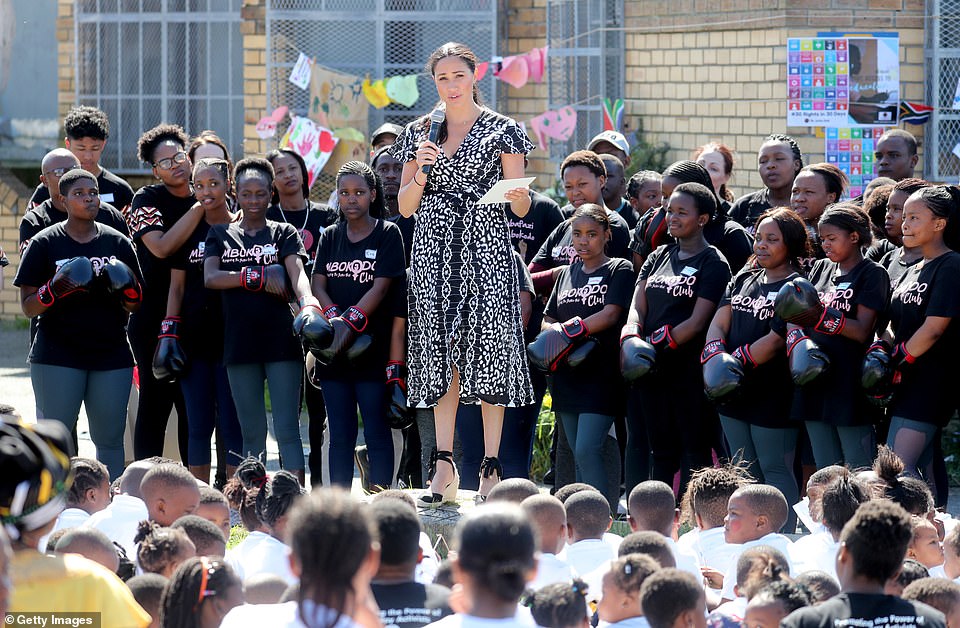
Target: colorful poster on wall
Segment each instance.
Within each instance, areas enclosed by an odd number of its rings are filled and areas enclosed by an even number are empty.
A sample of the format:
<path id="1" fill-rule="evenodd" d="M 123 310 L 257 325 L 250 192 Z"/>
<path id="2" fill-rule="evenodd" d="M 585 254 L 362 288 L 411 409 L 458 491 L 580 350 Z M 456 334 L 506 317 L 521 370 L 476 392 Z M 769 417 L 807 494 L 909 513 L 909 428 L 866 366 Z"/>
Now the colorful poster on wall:
<path id="1" fill-rule="evenodd" d="M 825 162 L 835 165 L 846 174 L 850 182 L 847 198 L 855 198 L 861 195 L 868 183 L 876 177 L 874 154 L 876 143 L 882 135 L 890 127 L 841 127 L 841 128 L 825 128 Z"/>
<path id="2" fill-rule="evenodd" d="M 851 127 L 857 125 L 895 125 L 898 120 L 900 94 L 899 89 L 899 38 L 897 33 L 849 34 L 842 33 L 819 33 L 815 38 L 789 38 L 787 46 L 787 126 Z"/>
<path id="3" fill-rule="evenodd" d="M 290 148 L 298 153 L 303 158 L 308 171 L 309 179 L 308 185 L 312 187 L 323 168 L 333 153 L 339 141 L 330 130 L 318 125 L 308 118 L 295 116 L 279 144 L 280 148 Z"/>
<path id="4" fill-rule="evenodd" d="M 362 90 L 363 78 L 343 73 L 313 64 L 311 73 L 310 90 L 310 106 L 307 116 L 322 126 L 335 130 L 346 128 L 353 128 L 364 134 L 368 133 L 368 114 L 370 106 Z"/>

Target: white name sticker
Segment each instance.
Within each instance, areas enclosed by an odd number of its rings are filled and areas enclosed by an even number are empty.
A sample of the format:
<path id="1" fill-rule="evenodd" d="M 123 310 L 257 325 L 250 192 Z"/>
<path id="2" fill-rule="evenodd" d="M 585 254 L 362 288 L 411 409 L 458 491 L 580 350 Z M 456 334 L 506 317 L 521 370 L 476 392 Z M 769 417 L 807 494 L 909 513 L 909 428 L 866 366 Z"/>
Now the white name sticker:
<path id="1" fill-rule="evenodd" d="M 691 276 L 697 273 L 698 269 L 688 266 L 686 266 L 680 273 L 686 276 Z"/>
<path id="2" fill-rule="evenodd" d="M 372 259 L 370 260 L 376 259 L 377 254 L 377 250 L 375 249 L 369 249 L 365 250 L 365 255 L 366 259 Z"/>
<path id="3" fill-rule="evenodd" d="M 265 255 L 274 255 L 277 253 L 277 249 L 275 245 L 271 244 L 267 244 L 263 246 L 262 250 Z"/>
<path id="4" fill-rule="evenodd" d="M 766 299 L 769 301 L 774 301 L 776 300 L 777 292 L 770 291 L 767 295 Z"/>
<path id="5" fill-rule="evenodd" d="M 100 199 L 102 202 L 111 203 L 111 205 L 114 201 L 114 194 L 112 193 L 101 193 L 100 195 Z"/>
<path id="6" fill-rule="evenodd" d="M 844 290 L 848 289 L 851 285 L 850 282 L 845 282 L 838 284 L 837 289 L 838 290 Z"/>
<path id="7" fill-rule="evenodd" d="M 603 278 L 601 277 L 590 277 L 588 280 L 587 285 L 596 285 L 601 283 Z"/>

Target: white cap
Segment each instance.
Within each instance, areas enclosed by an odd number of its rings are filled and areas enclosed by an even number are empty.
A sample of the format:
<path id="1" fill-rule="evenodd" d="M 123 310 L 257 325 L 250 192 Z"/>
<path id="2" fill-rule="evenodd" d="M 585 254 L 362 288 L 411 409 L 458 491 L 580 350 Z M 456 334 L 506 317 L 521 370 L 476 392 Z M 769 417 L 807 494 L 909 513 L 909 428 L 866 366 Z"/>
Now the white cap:
<path id="1" fill-rule="evenodd" d="M 620 149 L 629 156 L 630 150 L 629 145 L 624 135 L 618 132 L 608 130 L 600 133 L 591 140 L 587 146 L 587 150 L 591 150 L 598 144 L 602 142 L 607 142 L 615 146 Z"/>

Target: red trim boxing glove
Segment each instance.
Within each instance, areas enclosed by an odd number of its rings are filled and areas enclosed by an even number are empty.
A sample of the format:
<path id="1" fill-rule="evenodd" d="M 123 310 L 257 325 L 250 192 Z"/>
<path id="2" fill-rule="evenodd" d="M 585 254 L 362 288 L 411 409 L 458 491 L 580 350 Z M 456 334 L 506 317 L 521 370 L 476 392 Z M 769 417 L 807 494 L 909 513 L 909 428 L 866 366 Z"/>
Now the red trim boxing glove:
<path id="1" fill-rule="evenodd" d="M 91 260 L 85 257 L 75 257 L 63 263 L 57 270 L 51 279 L 38 289 L 36 294 L 38 302 L 45 307 L 49 307 L 59 298 L 63 298 L 77 292 L 88 292 L 96 277 Z"/>
<path id="2" fill-rule="evenodd" d="M 790 371 L 795 385 L 803 386 L 815 380 L 829 369 L 830 361 L 828 357 L 799 327 L 787 334 L 787 352 Z"/>
<path id="3" fill-rule="evenodd" d="M 330 319 L 341 316 L 337 304 L 332 304 L 322 311 L 325 318 Z"/>
<path id="4" fill-rule="evenodd" d="M 415 410 L 410 408 L 407 404 L 406 385 L 407 368 L 403 361 L 392 360 L 387 363 L 385 372 L 387 393 L 386 398 L 387 405 L 386 416 L 388 425 L 393 429 L 404 429 L 412 425 L 415 419 Z"/>
<path id="5" fill-rule="evenodd" d="M 669 325 L 663 325 L 651 334 L 649 341 L 659 353 L 666 350 L 675 350 L 679 345 L 677 344 L 672 336 L 672 327 Z"/>
<path id="6" fill-rule="evenodd" d="M 349 307 L 343 315 L 342 318 L 357 334 L 361 333 L 366 329 L 368 322 L 367 315 L 358 307 L 356 305 Z"/>
<path id="7" fill-rule="evenodd" d="M 293 323 L 293 331 L 307 351 L 314 352 L 324 349 L 333 342 L 333 329 L 328 320 L 323 317 L 319 307 L 311 302 L 303 306 L 295 317 Z"/>
<path id="8" fill-rule="evenodd" d="M 584 321 L 578 316 L 577 316 L 566 321 L 560 325 L 561 329 L 565 335 L 577 345 L 581 344 L 587 338 L 589 331 Z"/>
<path id="9" fill-rule="evenodd" d="M 142 290 L 139 282 L 132 269 L 120 260 L 112 259 L 105 263 L 100 273 L 100 278 L 104 283 L 108 293 L 118 295 L 123 302 L 130 304 L 139 303 L 142 299 Z"/>
<path id="10" fill-rule="evenodd" d="M 869 347 L 863 362 L 861 376 L 861 385 L 867 397 L 874 404 L 884 408 L 892 400 L 894 381 L 896 375 L 891 356 L 892 349 L 888 343 L 882 340 L 878 340 Z"/>
<path id="11" fill-rule="evenodd" d="M 777 293 L 774 304 L 774 313 L 784 321 L 802 327 L 812 327 L 818 323 L 823 315 L 824 307 L 820 300 L 819 293 L 815 287 L 807 280 L 803 278 L 796 278 L 784 284 Z"/>
<path id="12" fill-rule="evenodd" d="M 894 347 L 891 356 L 891 362 L 894 368 L 893 380 L 893 384 L 900 384 L 902 379 L 903 373 L 907 369 L 914 364 L 917 358 L 911 354 L 906 348 L 906 342 L 901 342 Z"/>
<path id="13" fill-rule="evenodd" d="M 162 382 L 174 382 L 184 373 L 186 366 L 186 357 L 179 342 L 179 329 L 180 317 L 166 317 L 162 322 L 157 344 L 153 358 L 151 368 L 154 378 Z"/>
<path id="14" fill-rule="evenodd" d="M 726 349 L 725 342 L 721 339 L 713 339 L 706 343 L 702 352 L 700 360 L 701 364 L 704 364 L 713 357 L 721 353 L 725 353 Z"/>
<path id="15" fill-rule="evenodd" d="M 745 344 L 735 349 L 731 354 L 732 357 L 739 361 L 745 370 L 749 370 L 756 367 L 757 363 L 752 355 L 749 344 Z"/>
<path id="16" fill-rule="evenodd" d="M 825 307 L 819 320 L 813 328 L 817 332 L 828 335 L 836 335 L 840 334 L 845 326 L 845 315 L 838 309 L 831 307 Z"/>
<path id="17" fill-rule="evenodd" d="M 242 268 L 239 275 L 240 281 L 240 285 L 243 289 L 254 292 L 258 292 L 262 290 L 265 283 L 264 266 L 247 266 Z"/>
<path id="18" fill-rule="evenodd" d="M 622 328 L 619 342 L 622 347 L 625 340 L 632 337 L 643 338 L 642 332 L 642 328 L 639 323 L 627 323 Z"/>

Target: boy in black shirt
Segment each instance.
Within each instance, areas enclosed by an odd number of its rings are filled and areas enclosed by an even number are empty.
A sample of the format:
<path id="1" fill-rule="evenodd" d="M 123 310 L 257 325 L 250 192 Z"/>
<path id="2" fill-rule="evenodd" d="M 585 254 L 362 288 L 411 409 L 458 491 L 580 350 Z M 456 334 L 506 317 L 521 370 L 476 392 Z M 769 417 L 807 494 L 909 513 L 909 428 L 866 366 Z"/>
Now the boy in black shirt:
<path id="1" fill-rule="evenodd" d="M 860 628 L 894 625 L 904 628 L 921 625 L 927 628 L 944 628 L 945 622 L 943 614 L 922 603 L 909 601 L 884 594 L 884 585 L 899 569 L 912 535 L 910 515 L 899 505 L 885 500 L 874 500 L 861 505 L 855 515 L 843 528 L 836 564 L 842 591 L 839 595 L 817 606 L 799 609 L 781 621 L 782 628 L 844 628 L 851 625 Z"/>
<path id="2" fill-rule="evenodd" d="M 79 106 L 70 110 L 64 119 L 65 145 L 78 159 L 81 167 L 96 176 L 100 192 L 101 202 L 109 204 L 125 213 L 133 197 L 133 190 L 127 182 L 100 166 L 99 162 L 109 136 L 109 122 L 105 113 L 93 107 Z M 41 180 L 42 184 L 37 186 L 26 208 L 31 209 L 49 199 L 51 186 L 55 191 L 57 186 Z"/>

